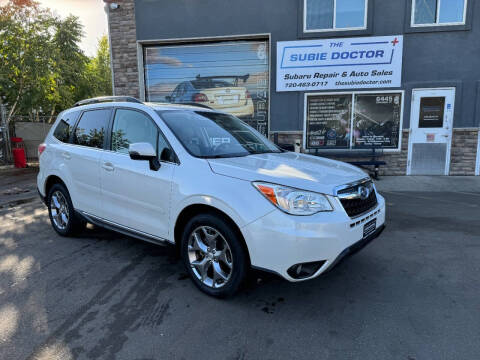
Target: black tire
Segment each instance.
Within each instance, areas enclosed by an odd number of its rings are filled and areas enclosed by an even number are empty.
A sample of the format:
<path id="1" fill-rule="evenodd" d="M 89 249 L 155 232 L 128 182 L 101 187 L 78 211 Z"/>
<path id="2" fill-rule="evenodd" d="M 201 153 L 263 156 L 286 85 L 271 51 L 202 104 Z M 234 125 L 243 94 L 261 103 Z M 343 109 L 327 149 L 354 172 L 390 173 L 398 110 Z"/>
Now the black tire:
<path id="1" fill-rule="evenodd" d="M 248 260 L 246 251 L 242 245 L 242 240 L 233 228 L 232 230 L 232 225 L 222 217 L 215 214 L 206 213 L 194 216 L 186 225 L 182 234 L 180 251 L 182 260 L 189 275 L 194 284 L 202 291 L 207 294 L 214 297 L 223 298 L 231 296 L 236 293 L 242 284 L 248 271 Z M 196 275 L 189 259 L 189 240 L 195 230 L 203 227 L 207 227 L 215 230 L 222 236 L 221 240 L 224 240 L 228 245 L 232 266 L 229 279 L 219 287 L 215 288 L 204 284 Z M 209 269 L 213 272 L 213 267 Z"/>
<path id="2" fill-rule="evenodd" d="M 47 196 L 47 205 L 50 219 L 52 226 L 56 232 L 60 235 L 65 237 L 73 235 L 85 227 L 85 222 L 77 217 L 68 191 L 63 184 L 57 183 L 52 186 Z M 58 226 L 56 222 L 52 213 L 52 207 L 56 207 L 52 203 L 52 199 L 53 195 L 59 193 L 62 195 L 66 203 L 65 209 L 68 214 L 68 220 L 65 226 L 63 227 Z"/>

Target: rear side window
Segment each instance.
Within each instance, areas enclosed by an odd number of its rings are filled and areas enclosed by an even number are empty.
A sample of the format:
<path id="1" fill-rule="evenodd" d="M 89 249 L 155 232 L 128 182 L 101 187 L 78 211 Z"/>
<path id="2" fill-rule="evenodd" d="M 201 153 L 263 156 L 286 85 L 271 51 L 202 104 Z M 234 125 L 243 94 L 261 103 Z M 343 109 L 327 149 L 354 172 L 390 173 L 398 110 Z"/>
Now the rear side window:
<path id="1" fill-rule="evenodd" d="M 74 139 L 74 144 L 97 148 L 103 148 L 105 134 L 111 113 L 111 109 L 102 109 L 100 110 L 93 110 L 84 112 L 75 130 Z"/>
<path id="2" fill-rule="evenodd" d="M 53 134 L 55 138 L 65 143 L 68 143 L 70 138 L 71 132 L 73 129 L 73 127 L 78 115 L 78 112 L 72 112 L 62 116 Z"/>

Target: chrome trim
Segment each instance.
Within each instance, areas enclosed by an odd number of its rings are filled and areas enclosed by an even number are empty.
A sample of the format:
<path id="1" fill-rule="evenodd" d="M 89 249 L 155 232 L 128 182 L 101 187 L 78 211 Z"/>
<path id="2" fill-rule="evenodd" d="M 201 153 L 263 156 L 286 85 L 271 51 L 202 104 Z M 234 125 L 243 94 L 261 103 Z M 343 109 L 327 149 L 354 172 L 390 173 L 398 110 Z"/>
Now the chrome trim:
<path id="1" fill-rule="evenodd" d="M 144 241 L 159 245 L 165 245 L 165 243 L 173 243 L 173 242 L 163 238 L 147 233 L 116 223 L 94 215 L 80 210 L 77 210 L 87 221 L 99 226 L 106 228 L 113 231 L 119 232 L 128 236 L 131 236 Z"/>
<path id="2" fill-rule="evenodd" d="M 339 196 L 338 192 L 345 189 L 356 186 L 361 185 L 368 182 L 372 182 L 372 186 L 373 185 L 373 181 L 369 178 L 363 178 L 363 179 L 353 182 L 338 186 L 333 189 L 333 195 L 341 199 L 352 199 L 359 198 L 359 193 L 341 194 Z"/>

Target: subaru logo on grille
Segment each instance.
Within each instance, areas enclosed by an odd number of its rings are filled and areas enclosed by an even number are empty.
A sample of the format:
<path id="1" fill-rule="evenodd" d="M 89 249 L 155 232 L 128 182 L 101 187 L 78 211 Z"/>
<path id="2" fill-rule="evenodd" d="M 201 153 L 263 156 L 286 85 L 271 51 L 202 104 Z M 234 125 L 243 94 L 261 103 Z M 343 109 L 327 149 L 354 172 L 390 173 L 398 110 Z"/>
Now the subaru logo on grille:
<path id="1" fill-rule="evenodd" d="M 364 186 L 359 186 L 358 189 L 358 193 L 359 197 L 363 200 L 366 200 L 370 195 L 370 189 L 368 187 Z"/>

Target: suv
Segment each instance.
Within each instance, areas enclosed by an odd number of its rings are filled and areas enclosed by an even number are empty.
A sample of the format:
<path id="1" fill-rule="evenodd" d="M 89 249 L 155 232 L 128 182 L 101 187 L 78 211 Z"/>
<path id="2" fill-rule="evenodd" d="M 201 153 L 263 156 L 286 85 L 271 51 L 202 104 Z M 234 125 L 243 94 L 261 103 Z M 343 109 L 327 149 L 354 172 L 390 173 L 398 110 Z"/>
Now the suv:
<path id="1" fill-rule="evenodd" d="M 132 98 L 113 98 L 90 99 L 60 114 L 45 140 L 39 147 L 40 169 L 38 176 L 39 193 L 47 206 L 52 226 L 61 236 L 69 236 L 88 222 L 157 244 L 175 244 L 194 284 L 207 294 L 220 297 L 231 295 L 239 288 L 250 267 L 267 270 L 295 282 L 314 278 L 329 269 L 347 254 L 353 253 L 378 236 L 384 228 L 385 214 L 385 201 L 377 192 L 372 181 L 362 170 L 344 163 L 313 156 L 284 151 L 235 116 L 197 106 L 144 103 Z"/>

